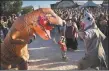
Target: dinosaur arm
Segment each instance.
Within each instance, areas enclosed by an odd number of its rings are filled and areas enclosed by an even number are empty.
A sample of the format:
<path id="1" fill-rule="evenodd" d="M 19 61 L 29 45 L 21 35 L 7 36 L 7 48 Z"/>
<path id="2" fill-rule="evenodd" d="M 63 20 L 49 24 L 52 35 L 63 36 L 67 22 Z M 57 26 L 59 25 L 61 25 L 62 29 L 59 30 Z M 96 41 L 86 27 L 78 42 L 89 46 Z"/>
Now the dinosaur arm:
<path id="1" fill-rule="evenodd" d="M 18 31 L 14 31 L 16 30 L 12 31 L 10 37 L 11 35 L 11 43 L 14 44 L 26 44 L 28 43 L 24 40 L 19 38 L 20 34 L 20 32 Z"/>

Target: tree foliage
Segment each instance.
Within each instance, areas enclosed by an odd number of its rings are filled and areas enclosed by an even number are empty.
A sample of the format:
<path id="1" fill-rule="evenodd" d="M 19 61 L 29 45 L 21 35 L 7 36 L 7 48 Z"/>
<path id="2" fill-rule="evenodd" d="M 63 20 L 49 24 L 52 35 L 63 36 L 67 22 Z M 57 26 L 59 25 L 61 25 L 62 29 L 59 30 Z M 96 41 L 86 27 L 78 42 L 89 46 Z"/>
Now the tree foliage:
<path id="1" fill-rule="evenodd" d="M 26 14 L 32 11 L 33 11 L 33 6 L 26 6 L 28 7 L 23 7 L 22 10 L 21 14 L 22 12 L 22 14 Z"/>
<path id="2" fill-rule="evenodd" d="M 9 14 L 7 15 L 14 13 L 16 14 L 20 12 L 22 7 L 22 0 L 16 0 L 18 1 L 14 0 L 10 0 L 6 1 L 2 0 L 0 2 L 1 7 L 0 5 L 1 12 L 0 10 L 1 15 L 2 14 L 6 14 L 4 15 Z"/>

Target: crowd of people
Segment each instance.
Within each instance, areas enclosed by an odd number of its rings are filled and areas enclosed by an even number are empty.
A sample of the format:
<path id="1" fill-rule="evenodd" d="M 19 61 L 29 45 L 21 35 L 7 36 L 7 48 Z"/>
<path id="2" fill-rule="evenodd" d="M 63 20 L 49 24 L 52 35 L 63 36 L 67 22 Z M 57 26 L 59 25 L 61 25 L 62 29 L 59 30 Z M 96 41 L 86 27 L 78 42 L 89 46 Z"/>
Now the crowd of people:
<path id="1" fill-rule="evenodd" d="M 109 19 L 108 21 L 109 16 L 108 13 L 108 9 L 104 8 L 105 7 L 102 7 L 98 8 L 87 8 L 88 11 L 89 9 L 89 11 L 93 16 L 95 20 L 94 24 L 98 25 L 97 26 L 97 29 L 98 27 L 101 31 L 99 32 L 101 32 L 106 36 L 105 40 L 101 42 L 100 43 L 96 43 L 98 42 L 94 40 L 96 40 L 94 35 L 92 38 L 91 34 L 92 34 L 92 30 L 91 29 L 93 27 L 89 28 L 89 25 L 88 27 L 89 29 L 85 29 L 88 30 L 90 29 L 90 30 L 91 32 L 85 33 L 86 34 L 90 34 L 88 39 L 83 36 L 83 39 L 81 40 L 84 40 L 85 47 L 86 51 L 85 53 L 85 57 L 84 57 L 78 61 L 78 67 L 80 70 L 83 69 L 87 68 L 87 67 L 92 65 L 92 66 L 97 64 L 97 60 L 98 62 L 99 60 L 97 57 L 99 56 L 95 56 L 96 54 L 96 50 L 99 52 L 105 51 L 103 52 L 104 56 L 106 56 L 103 61 L 105 62 L 104 68 L 105 66 L 107 69 L 108 63 L 107 65 L 108 60 L 107 55 L 108 57 L 108 53 L 107 48 L 109 48 L 104 45 L 108 45 L 106 44 L 104 44 L 104 43 L 108 42 L 107 39 L 109 37 L 108 33 L 109 34 L 108 28 L 109 24 Z M 66 42 L 67 49 L 70 50 L 68 49 L 76 50 L 78 49 L 77 45 L 78 45 L 77 39 L 75 35 L 75 34 L 79 29 L 79 33 L 82 28 L 80 27 L 83 25 L 79 24 L 82 22 L 80 21 L 84 21 L 81 19 L 84 19 L 85 13 L 84 15 L 84 10 L 87 10 L 83 8 L 84 9 L 74 8 L 67 8 L 65 9 L 54 9 L 54 10 L 62 19 L 66 21 L 66 30 L 65 34 Z M 96 45 L 102 45 L 102 42 L 105 42 L 103 43 L 103 46 L 97 46 L 97 48 L 102 48 L 100 47 L 104 48 L 102 50 L 97 50 L 96 48 Z M 102 69 L 102 65 L 101 68 L 99 69 Z M 83 34 L 81 34 L 81 35 L 85 35 Z M 102 40 L 98 39 L 99 40 L 101 41 Z M 84 29 L 82 32 L 83 33 Z M 97 58 L 98 60 L 95 59 Z M 76 23 L 76 27 L 75 25 Z M 80 33 L 79 35 L 80 37 Z M 95 57 L 93 57 L 94 55 Z M 102 57 L 101 55 L 100 57 Z M 88 18 L 87 19 L 88 21 Z M 93 53 L 90 53 L 91 52 Z M 93 60 L 94 59 L 96 60 Z"/>
<path id="2" fill-rule="evenodd" d="M 68 45 L 67 47 L 75 50 L 76 48 L 77 50 L 77 44 L 78 44 L 75 36 L 72 34 L 75 34 L 71 32 L 73 31 L 74 32 L 78 30 L 78 29 L 82 29 L 79 27 L 81 26 L 80 23 L 83 17 L 83 14 L 84 8 L 80 9 L 81 8 L 64 8 L 62 9 L 54 9 L 55 13 L 59 15 L 62 19 L 66 21 L 67 25 L 66 32 L 66 41 L 68 41 L 66 45 Z M 108 14 L 108 9 L 104 8 L 105 7 L 102 7 L 98 8 L 88 8 L 88 9 L 93 15 L 95 19 L 97 25 L 103 33 L 107 36 L 108 36 L 108 31 L 107 29 L 109 20 L 108 19 L 109 15 Z M 8 16 L 1 16 L 0 19 L 0 31 L 1 35 L 0 39 L 1 37 L 1 42 L 2 42 L 9 30 L 13 23 L 16 19 L 17 18 L 16 14 L 11 14 L 13 15 L 6 17 Z M 73 26 L 76 24 L 77 27 Z"/>
<path id="3" fill-rule="evenodd" d="M 73 22 L 74 20 L 77 24 L 78 28 L 80 28 L 80 25 L 79 24 L 83 16 L 83 14 L 84 8 L 80 9 L 81 8 L 64 8 L 62 9 L 54 9 L 54 10 L 62 19 L 67 21 L 68 19 L 72 19 Z M 100 8 L 87 8 L 93 15 L 96 20 L 96 24 L 97 24 L 100 29 L 102 24 L 103 25 L 108 24 L 106 23 L 108 20 L 108 9 L 103 7 L 98 7 Z"/>
<path id="4" fill-rule="evenodd" d="M 65 8 L 61 9 L 54 9 L 55 13 L 57 13 L 61 18 L 67 22 L 66 34 L 65 38 L 66 36 L 66 42 L 67 48 L 69 48 L 75 50 L 77 49 L 77 44 L 78 46 L 77 40 L 75 35 L 74 37 L 74 34 L 78 29 L 82 29 L 79 27 L 81 26 L 80 23 L 83 17 L 84 9 L 85 8 L 79 9 L 81 8 Z M 108 11 L 109 10 L 103 7 L 99 7 L 97 8 L 87 8 L 92 14 L 95 19 L 95 22 L 100 30 L 107 36 L 108 36 L 108 27 L 109 23 L 108 25 L 109 22 L 108 17 L 109 19 Z M 74 26 L 75 23 L 77 26 L 77 28 Z M 76 28 L 74 29 L 73 30 L 74 27 Z M 73 31 L 74 33 L 71 32 Z"/>
<path id="5" fill-rule="evenodd" d="M 65 43 L 67 47 L 68 50 L 77 50 L 78 48 L 77 49 L 78 41 L 77 43 L 78 34 L 78 30 L 81 30 L 81 26 L 80 23 L 83 18 L 84 14 L 84 8 L 81 9 L 77 8 L 66 8 L 62 9 L 54 9 L 55 13 L 59 15 L 65 22 L 63 23 L 66 23 L 66 28 L 65 33 L 62 33 L 63 30 L 61 29 L 64 27 L 60 26 L 56 26 L 58 27 L 58 30 L 61 35 L 61 36 L 65 36 Z M 108 29 L 109 24 L 108 24 L 109 22 L 108 17 L 109 19 L 108 10 L 108 9 L 103 8 L 105 7 L 102 7 L 98 8 L 87 8 L 91 13 L 95 19 L 95 22 L 100 30 L 108 37 L 109 37 L 108 32 L 109 32 Z M 9 17 L 5 16 L 1 16 L 0 19 L 0 35 L 1 33 L 0 42 L 2 42 L 3 41 L 7 34 L 13 24 L 13 22 L 17 19 L 18 15 L 17 17 L 16 14 L 12 14 L 12 16 L 7 16 Z M 94 48 L 93 46 L 98 47 L 93 44 L 92 48 L 93 47 Z M 90 61 L 91 64 L 90 60 L 89 59 L 88 65 Z M 27 63 L 28 62 L 24 63 L 26 65 Z M 89 43 L 92 42 L 91 40 Z M 97 43 L 96 41 L 95 45 Z M 97 55 L 95 58 L 97 57 L 98 59 Z M 83 61 L 85 59 L 84 57 Z M 81 63 L 80 65 L 82 66 Z M 93 61 L 92 63 L 94 63 Z"/>
<path id="6" fill-rule="evenodd" d="M 1 38 L 0 42 L 2 42 L 6 36 L 6 35 L 11 27 L 13 23 L 17 18 L 16 14 L 12 14 L 11 16 L 7 16 L 3 15 L 0 17 L 0 33 L 1 35 L 0 40 Z"/>

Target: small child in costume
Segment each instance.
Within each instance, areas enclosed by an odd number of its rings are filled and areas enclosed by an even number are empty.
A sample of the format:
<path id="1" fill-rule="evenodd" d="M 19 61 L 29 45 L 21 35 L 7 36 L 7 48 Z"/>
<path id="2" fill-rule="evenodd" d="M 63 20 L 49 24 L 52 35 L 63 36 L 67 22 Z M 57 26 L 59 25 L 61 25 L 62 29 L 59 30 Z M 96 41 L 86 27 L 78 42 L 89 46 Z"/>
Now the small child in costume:
<path id="1" fill-rule="evenodd" d="M 60 46 L 62 54 L 62 58 L 66 60 L 67 59 L 66 54 L 67 48 L 65 42 L 65 38 L 66 37 L 62 36 L 61 35 L 60 40 L 58 43 Z"/>

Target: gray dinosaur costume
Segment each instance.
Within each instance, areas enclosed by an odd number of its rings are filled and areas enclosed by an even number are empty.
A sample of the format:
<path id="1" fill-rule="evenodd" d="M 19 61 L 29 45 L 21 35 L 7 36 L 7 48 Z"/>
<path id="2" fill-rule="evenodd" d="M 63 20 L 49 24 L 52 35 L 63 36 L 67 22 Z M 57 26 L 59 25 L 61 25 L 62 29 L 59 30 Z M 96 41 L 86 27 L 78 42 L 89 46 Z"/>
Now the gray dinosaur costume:
<path id="1" fill-rule="evenodd" d="M 78 65 L 78 69 L 83 70 L 83 69 L 87 69 L 89 67 L 96 68 L 94 67 L 99 67 L 99 65 L 101 69 L 101 66 L 100 66 L 103 62 L 105 65 L 105 67 L 107 67 L 106 60 L 105 52 L 103 46 L 102 47 L 102 42 L 106 37 L 99 29 L 94 22 L 94 19 L 90 13 L 86 12 L 84 14 L 84 20 L 83 18 L 82 23 L 83 31 L 80 31 L 78 32 L 80 37 L 82 38 L 85 44 L 85 48 L 86 52 L 85 53 L 85 57 L 83 57 L 80 61 L 79 59 Z"/>

